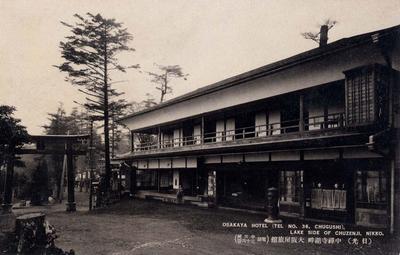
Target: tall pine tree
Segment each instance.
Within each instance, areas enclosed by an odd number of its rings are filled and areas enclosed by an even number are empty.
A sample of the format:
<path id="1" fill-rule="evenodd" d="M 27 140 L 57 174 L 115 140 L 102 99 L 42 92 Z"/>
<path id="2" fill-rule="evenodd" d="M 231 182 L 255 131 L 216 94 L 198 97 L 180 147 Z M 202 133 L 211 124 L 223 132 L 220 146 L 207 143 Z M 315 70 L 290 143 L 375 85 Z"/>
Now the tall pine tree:
<path id="1" fill-rule="evenodd" d="M 93 118 L 104 121 L 105 171 L 105 190 L 109 191 L 111 174 L 110 161 L 110 149 L 109 122 L 112 117 L 112 113 L 111 109 L 118 109 L 127 107 L 128 105 L 125 100 L 117 98 L 122 94 L 112 88 L 112 84 L 116 82 L 111 79 L 111 74 L 113 71 L 126 72 L 126 68 L 139 68 L 139 65 L 129 66 L 123 66 L 119 64 L 117 56 L 120 52 L 135 50 L 127 45 L 133 38 L 131 34 L 127 32 L 127 29 L 122 27 L 122 23 L 116 22 L 115 19 L 108 19 L 103 17 L 99 14 L 95 15 L 87 12 L 87 17 L 83 17 L 77 14 L 73 15 L 77 20 L 76 24 L 71 25 L 64 22 L 60 22 L 65 26 L 70 28 L 72 35 L 65 37 L 65 41 L 60 42 L 60 46 L 63 59 L 66 61 L 57 67 L 62 72 L 67 72 L 66 80 L 74 85 L 79 87 L 79 91 L 86 95 L 86 102 L 83 104 L 86 109 L 93 114 Z"/>

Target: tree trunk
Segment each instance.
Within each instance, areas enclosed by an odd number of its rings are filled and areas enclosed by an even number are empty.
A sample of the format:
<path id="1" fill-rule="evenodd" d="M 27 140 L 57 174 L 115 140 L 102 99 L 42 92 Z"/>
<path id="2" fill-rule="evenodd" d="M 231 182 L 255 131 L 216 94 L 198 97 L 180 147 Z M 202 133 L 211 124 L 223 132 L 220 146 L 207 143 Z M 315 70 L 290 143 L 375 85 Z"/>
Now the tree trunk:
<path id="1" fill-rule="evenodd" d="M 164 98 L 165 94 L 163 90 L 162 89 L 161 94 L 160 102 L 161 104 L 164 100 Z"/>
<path id="2" fill-rule="evenodd" d="M 110 162 L 110 154 L 109 131 L 109 116 L 108 93 L 108 68 L 107 70 L 108 59 L 106 31 L 105 30 L 104 39 L 104 86 L 103 90 L 104 96 L 104 131 L 105 153 L 105 191 L 106 195 L 109 192 L 110 188 L 111 171 Z"/>
<path id="3" fill-rule="evenodd" d="M 111 158 L 114 158 L 115 156 L 115 129 L 114 114 L 116 113 L 112 112 L 113 115 L 112 120 L 111 130 L 112 132 L 112 139 L 111 154 Z"/>
<path id="4" fill-rule="evenodd" d="M 44 226 L 45 220 L 45 215 L 42 213 L 31 213 L 17 217 L 16 222 L 16 235 L 18 242 L 18 254 L 22 253 L 23 254 L 28 254 L 32 249 L 46 245 L 46 237 L 45 224 Z"/>

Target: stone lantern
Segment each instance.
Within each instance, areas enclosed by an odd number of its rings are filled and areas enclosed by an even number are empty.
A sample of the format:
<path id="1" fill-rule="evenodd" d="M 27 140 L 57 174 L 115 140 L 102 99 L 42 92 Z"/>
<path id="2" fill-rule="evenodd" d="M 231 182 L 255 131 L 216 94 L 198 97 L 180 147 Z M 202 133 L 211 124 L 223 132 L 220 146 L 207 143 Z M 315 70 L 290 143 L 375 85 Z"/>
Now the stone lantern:
<path id="1" fill-rule="evenodd" d="M 265 219 L 264 222 L 269 223 L 280 223 L 283 221 L 279 219 L 278 218 L 279 213 L 278 204 L 278 189 L 274 187 L 272 187 L 267 189 L 267 203 L 266 208 L 268 212 L 268 218 Z"/>

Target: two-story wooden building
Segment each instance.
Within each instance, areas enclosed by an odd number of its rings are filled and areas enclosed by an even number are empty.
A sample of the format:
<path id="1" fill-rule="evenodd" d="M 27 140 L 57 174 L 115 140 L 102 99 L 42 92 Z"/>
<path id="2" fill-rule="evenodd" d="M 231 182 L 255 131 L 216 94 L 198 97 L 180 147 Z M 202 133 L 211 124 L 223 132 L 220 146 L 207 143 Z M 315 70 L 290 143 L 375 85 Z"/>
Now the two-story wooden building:
<path id="1" fill-rule="evenodd" d="M 119 120 L 130 128 L 132 135 L 132 151 L 119 157 L 132 167 L 130 180 L 132 192 L 150 194 L 154 197 L 172 197 L 181 186 L 187 200 L 200 205 L 202 200 L 211 201 L 218 206 L 263 210 L 266 200 L 266 188 L 275 186 L 279 191 L 279 209 L 281 214 L 299 217 L 324 219 L 368 226 L 383 227 L 393 230 L 399 225 L 399 180 L 400 176 L 399 147 L 399 114 L 400 26 L 389 28 L 343 39 L 327 44 L 323 42 L 319 47 L 196 90 L 140 112 L 125 117 Z"/>

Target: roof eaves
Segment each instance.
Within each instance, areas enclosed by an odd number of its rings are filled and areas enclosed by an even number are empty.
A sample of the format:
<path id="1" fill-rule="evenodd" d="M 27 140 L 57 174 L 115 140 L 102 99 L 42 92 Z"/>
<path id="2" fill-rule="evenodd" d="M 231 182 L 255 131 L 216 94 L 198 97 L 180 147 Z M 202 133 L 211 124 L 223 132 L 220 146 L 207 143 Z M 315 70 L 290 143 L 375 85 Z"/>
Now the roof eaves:
<path id="1" fill-rule="evenodd" d="M 177 97 L 160 104 L 144 110 L 122 117 L 117 121 L 122 121 L 132 117 L 163 108 L 167 106 L 207 94 L 254 79 L 289 68 L 295 65 L 309 61 L 323 56 L 328 55 L 362 44 L 372 42 L 373 40 L 371 36 L 378 33 L 390 32 L 400 29 L 400 25 L 380 30 L 340 39 L 325 46 L 309 50 L 290 57 L 249 71 L 197 89 L 193 91 Z"/>

